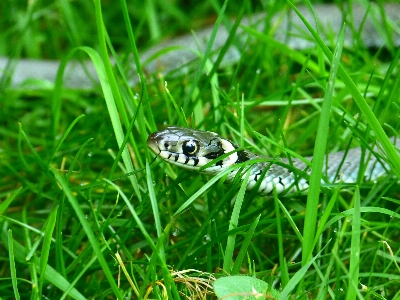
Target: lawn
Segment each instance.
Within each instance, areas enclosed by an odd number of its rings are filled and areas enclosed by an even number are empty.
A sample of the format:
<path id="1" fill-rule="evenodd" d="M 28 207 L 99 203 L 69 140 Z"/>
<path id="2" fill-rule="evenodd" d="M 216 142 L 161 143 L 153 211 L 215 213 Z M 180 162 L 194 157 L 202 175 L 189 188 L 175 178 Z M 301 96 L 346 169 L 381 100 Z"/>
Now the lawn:
<path id="1" fill-rule="evenodd" d="M 0 55 L 16 59 L 1 71 L 0 90 L 0 299 L 215 299 L 224 293 L 266 299 L 400 299 L 400 157 L 388 138 L 399 134 L 400 122 L 399 28 L 383 10 L 381 4 L 365 6 L 369 17 L 348 18 L 336 28 L 322 21 L 315 28 L 312 11 L 305 3 L 276 1 L 205 1 L 201 3 L 150 1 L 47 1 L 6 2 L 0 8 Z M 223 176 L 215 178 L 178 168 L 158 159 L 146 148 L 148 134 L 175 125 L 216 132 L 248 150 L 271 157 L 289 156 L 299 158 L 314 155 L 309 192 L 265 197 L 244 189 L 241 180 L 226 185 Z M 327 153 L 361 146 L 365 150 L 378 141 L 383 147 L 383 153 L 372 153 L 390 166 L 387 175 L 374 182 L 364 182 L 361 173 L 355 184 L 321 184 L 323 157 Z M 15 82 L 16 62 L 19 58 L 41 60 L 20 71 L 23 81 Z M 334 10 L 313 2 L 316 19 L 325 19 Z M 297 18 L 296 8 L 312 24 L 308 29 L 300 20 L 283 30 L 286 20 Z M 378 35 L 363 36 L 361 29 L 371 21 Z M 64 69 L 69 61 L 85 62 L 86 69 Z M 49 79 L 40 68 L 45 65 L 53 68 L 55 79 Z M 339 0 L 337 8 L 350 13 Z M 385 22 L 379 22 L 368 14 L 384 18 Z M 390 13 L 400 15 L 399 5 Z"/>

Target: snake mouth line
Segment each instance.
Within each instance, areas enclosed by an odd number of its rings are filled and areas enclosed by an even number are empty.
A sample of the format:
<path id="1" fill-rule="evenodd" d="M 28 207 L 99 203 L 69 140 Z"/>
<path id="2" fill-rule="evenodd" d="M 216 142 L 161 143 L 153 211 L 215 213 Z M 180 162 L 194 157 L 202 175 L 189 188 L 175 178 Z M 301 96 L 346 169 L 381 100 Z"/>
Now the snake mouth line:
<path id="1" fill-rule="evenodd" d="M 152 151 L 157 155 L 159 155 L 161 153 L 161 149 L 159 148 L 157 143 L 152 137 L 152 135 L 150 135 L 147 141 L 147 145 L 151 151 Z"/>

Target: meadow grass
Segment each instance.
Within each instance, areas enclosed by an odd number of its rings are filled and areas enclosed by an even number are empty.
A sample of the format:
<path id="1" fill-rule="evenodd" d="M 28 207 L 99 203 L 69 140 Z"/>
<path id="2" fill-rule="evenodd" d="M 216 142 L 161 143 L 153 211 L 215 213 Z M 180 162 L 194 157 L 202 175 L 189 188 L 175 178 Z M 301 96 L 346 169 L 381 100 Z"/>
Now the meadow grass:
<path id="1" fill-rule="evenodd" d="M 2 53 L 12 57 L 63 58 L 54 87 L 38 81 L 36 88 L 14 89 L 1 80 L 1 115 L 0 254 L 1 260 L 0 299 L 110 299 L 137 298 L 166 299 L 214 297 L 212 283 L 217 278 L 229 275 L 250 275 L 268 283 L 268 290 L 276 289 L 282 299 L 308 297 L 319 299 L 393 299 L 400 297 L 399 252 L 399 156 L 388 142 L 386 135 L 393 136 L 399 132 L 399 52 L 389 49 L 368 50 L 359 40 L 351 50 L 343 46 L 342 35 L 328 48 L 318 37 L 318 31 L 313 36 L 318 47 L 301 51 L 288 48 L 270 37 L 270 31 L 258 32 L 250 25 L 243 28 L 251 37 L 240 47 L 241 58 L 237 63 L 217 68 L 228 48 L 222 49 L 216 62 L 211 61 L 211 47 L 207 49 L 191 67 L 181 66 L 185 75 L 156 73 L 148 74 L 140 62 L 140 51 L 163 39 L 211 22 L 217 26 L 232 24 L 228 44 L 241 44 L 235 37 L 236 24 L 228 17 L 239 17 L 265 9 L 259 4 L 210 1 L 193 9 L 175 3 L 165 7 L 155 1 L 109 4 L 61 1 L 56 3 L 44 1 L 31 4 L 27 9 L 9 4 L 3 9 L 19 17 L 19 22 L 1 35 L 1 41 L 16 40 L 16 48 L 3 43 Z M 245 192 L 245 182 L 224 183 L 225 173 L 212 178 L 174 167 L 154 157 L 146 147 L 148 134 L 168 125 L 188 126 L 216 132 L 245 148 L 272 157 L 286 156 L 300 158 L 314 154 L 309 194 L 263 197 L 253 192 Z M 322 164 L 325 153 L 361 145 L 366 148 L 377 139 L 383 146 L 394 171 L 374 183 L 362 182 L 362 175 L 357 184 L 338 184 L 320 185 Z M 64 65 L 72 58 L 91 59 L 101 82 L 98 87 L 88 91 L 63 89 Z M 131 53 L 141 82 L 130 88 L 124 57 Z M 277 14 L 291 5 L 270 3 L 267 11 Z M 6 18 L 1 21 L 4 28 L 11 21 Z M 62 21 L 50 18 L 56 13 Z M 46 40 L 52 52 L 41 43 Z M 115 67 L 108 58 L 114 55 Z"/>

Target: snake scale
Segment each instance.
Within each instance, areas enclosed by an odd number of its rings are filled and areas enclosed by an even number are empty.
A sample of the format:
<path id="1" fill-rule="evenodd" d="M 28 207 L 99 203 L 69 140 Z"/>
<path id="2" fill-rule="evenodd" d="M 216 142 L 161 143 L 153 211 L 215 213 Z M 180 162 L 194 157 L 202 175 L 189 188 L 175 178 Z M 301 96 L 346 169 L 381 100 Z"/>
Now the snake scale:
<path id="1" fill-rule="evenodd" d="M 165 161 L 183 168 L 200 172 L 209 175 L 215 175 L 235 165 L 250 161 L 244 168 L 244 172 L 239 175 L 245 178 L 246 172 L 250 172 L 246 190 L 258 189 L 258 193 L 265 195 L 271 194 L 275 186 L 277 193 L 289 194 L 295 192 L 305 192 L 309 186 L 308 178 L 311 170 L 308 164 L 294 157 L 290 159 L 285 158 L 277 159 L 268 158 L 241 148 L 231 141 L 220 136 L 216 133 L 180 127 L 172 126 L 160 131 L 153 133 L 148 137 L 147 145 L 156 155 Z M 322 183 L 332 183 L 336 182 L 355 183 L 357 180 L 362 154 L 361 148 L 353 148 L 346 151 L 342 151 L 329 154 L 326 158 L 323 172 L 326 176 Z M 367 150 L 364 155 L 367 161 L 363 176 L 364 181 L 374 181 L 388 172 L 390 166 L 382 159 L 377 159 L 376 155 Z M 231 183 L 239 171 L 238 167 L 227 173 L 227 181 Z M 304 157 L 311 162 L 313 157 Z M 400 147 L 399 138 L 395 146 Z M 222 159 L 217 159 L 224 155 Z"/>

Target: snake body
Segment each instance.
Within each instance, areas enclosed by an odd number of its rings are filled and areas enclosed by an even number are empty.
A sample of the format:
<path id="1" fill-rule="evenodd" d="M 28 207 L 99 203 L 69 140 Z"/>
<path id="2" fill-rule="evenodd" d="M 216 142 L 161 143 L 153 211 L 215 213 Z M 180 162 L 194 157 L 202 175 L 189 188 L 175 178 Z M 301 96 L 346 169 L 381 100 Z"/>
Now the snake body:
<path id="1" fill-rule="evenodd" d="M 315 28 L 317 20 L 319 28 L 324 29 L 319 31 L 320 36 L 328 46 L 334 46 L 331 41 L 336 41 L 340 33 L 344 20 L 351 20 L 351 27 L 355 28 L 365 46 L 377 48 L 386 47 L 390 49 L 400 45 L 400 36 L 397 29 L 400 19 L 400 5 L 396 3 L 361 1 L 348 1 L 340 5 L 319 3 L 313 5 L 312 11 L 308 5 L 301 5 L 297 6 L 303 17 Z M 241 19 L 241 25 L 237 29 L 235 35 L 235 42 L 230 45 L 220 64 L 222 68 L 236 64 L 241 58 L 243 52 L 247 51 L 244 45 L 254 38 L 254 34 L 250 34 L 245 28 L 250 26 L 260 33 L 268 32 L 268 36 L 292 49 L 315 49 L 315 43 L 304 24 L 294 11 L 286 7 L 279 11 L 272 10 L 265 13 L 250 15 Z M 147 73 L 153 75 L 162 72 L 165 77 L 188 70 L 192 70 L 192 62 L 196 68 L 202 56 L 197 53 L 206 53 L 214 31 L 214 26 L 193 30 L 186 34 L 157 44 L 140 53 L 141 64 Z M 13 58 L 5 57 L 0 57 L 0 77 L 9 78 L 11 87 L 24 90 L 28 87 L 43 88 L 42 84 L 38 85 L 32 84 L 32 78 L 37 82 L 54 83 L 61 64 L 57 61 L 26 59 L 20 59 L 15 62 Z M 91 60 L 82 62 L 78 60 L 69 62 L 63 76 L 64 86 L 70 89 L 92 89 L 97 86 L 98 76 L 96 69 Z M 231 26 L 220 26 L 212 43 L 212 52 L 216 55 L 211 55 L 211 60 L 216 60 L 221 49 L 227 45 L 232 28 Z M 139 83 L 136 66 L 132 56 L 128 60 L 130 72 L 127 76 L 131 85 L 135 85 Z M 344 45 L 352 49 L 354 44 L 361 41 L 354 39 L 354 30 L 345 30 Z M 382 27 L 386 29 L 383 35 L 381 31 Z"/>
<path id="2" fill-rule="evenodd" d="M 246 190 L 258 189 L 258 193 L 265 195 L 273 193 L 274 186 L 278 194 L 284 192 L 286 194 L 306 190 L 309 186 L 308 178 L 311 171 L 308 163 L 296 158 L 271 159 L 241 148 L 233 142 L 220 136 L 217 133 L 173 126 L 158 132 L 153 133 L 148 137 L 147 145 L 155 154 L 167 162 L 191 170 L 199 171 L 204 174 L 215 175 L 234 165 L 244 165 L 244 172 L 239 175 L 245 178 L 247 172 L 250 172 Z M 347 151 L 342 151 L 329 154 L 325 159 L 323 174 L 325 174 L 324 183 L 342 182 L 347 183 L 355 183 L 358 176 L 362 154 L 361 148 L 354 148 Z M 363 176 L 364 181 L 374 181 L 388 172 L 390 166 L 381 159 L 379 160 L 370 151 L 366 151 L 364 157 L 368 159 Z M 228 173 L 227 180 L 232 181 L 239 171 L 238 167 Z M 311 162 L 313 157 L 304 157 Z M 400 146 L 399 140 L 396 145 Z M 241 164 L 248 161 L 248 164 Z M 217 159 L 224 155 L 222 159 Z"/>

